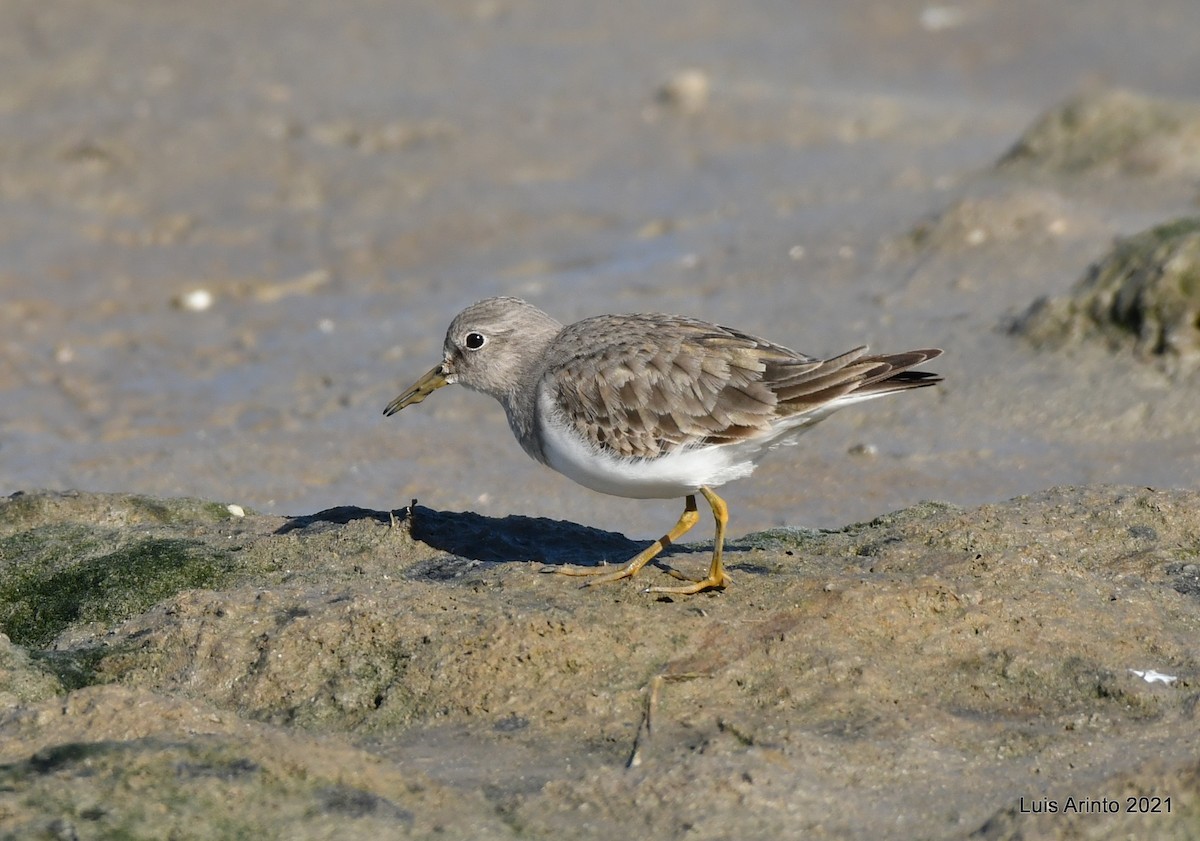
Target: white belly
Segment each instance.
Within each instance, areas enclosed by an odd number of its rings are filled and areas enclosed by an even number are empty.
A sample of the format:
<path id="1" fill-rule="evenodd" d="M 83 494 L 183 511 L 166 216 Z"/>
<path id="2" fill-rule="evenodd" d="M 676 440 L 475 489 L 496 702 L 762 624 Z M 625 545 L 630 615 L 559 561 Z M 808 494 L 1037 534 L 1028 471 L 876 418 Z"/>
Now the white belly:
<path id="1" fill-rule="evenodd" d="M 756 466 L 754 458 L 764 447 L 763 442 L 748 442 L 730 445 L 714 445 L 679 451 L 653 459 L 639 459 L 618 457 L 585 441 L 563 421 L 556 407 L 542 397 L 540 428 L 546 460 L 550 467 L 578 483 L 596 491 L 621 497 L 647 499 L 670 499 L 696 493 L 701 486 L 714 487 L 751 474 Z"/>

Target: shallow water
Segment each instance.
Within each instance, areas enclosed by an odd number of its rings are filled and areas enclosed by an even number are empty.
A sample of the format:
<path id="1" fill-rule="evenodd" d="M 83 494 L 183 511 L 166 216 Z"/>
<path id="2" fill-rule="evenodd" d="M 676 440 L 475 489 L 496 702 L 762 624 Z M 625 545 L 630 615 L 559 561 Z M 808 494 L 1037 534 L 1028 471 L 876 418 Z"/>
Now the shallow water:
<path id="1" fill-rule="evenodd" d="M 932 497 L 966 505 L 1058 484 L 1103 481 L 1195 488 L 1200 472 L 1192 422 L 1199 399 L 1140 363 L 1099 354 L 1041 357 L 997 328 L 1040 294 L 1064 291 L 1115 235 L 1194 210 L 1195 184 L 1095 180 L 1063 189 L 989 173 L 990 166 L 1038 113 L 1087 85 L 1122 84 L 1160 95 L 1194 96 L 1200 7 L 1186 0 L 1056 7 L 1041 3 L 821 3 L 681 4 L 487 3 L 444 7 L 364 1 L 354 3 L 134 4 L 89 8 L 46 2 L 9 4 L 0 33 L 5 72 L 0 75 L 0 492 L 43 486 L 217 497 L 267 511 L 299 514 L 337 505 L 396 508 L 415 498 L 433 508 L 563 518 L 643 538 L 673 524 L 678 502 L 642 504 L 592 494 L 530 462 L 511 439 L 500 408 L 481 396 L 449 389 L 389 420 L 381 407 L 436 361 L 446 323 L 465 304 L 491 294 L 521 294 L 565 321 L 604 311 L 667 310 L 718 320 L 812 353 L 833 354 L 867 342 L 879 351 L 942 345 L 945 387 L 846 410 L 764 465 L 753 479 L 727 487 L 734 535 L 777 524 L 837 526 Z M 977 202 L 985 242 L 951 238 L 914 248 L 913 227 L 961 201 Z M 703 70 L 711 85 L 706 105 L 689 114 L 655 99 L 659 84 L 689 66 Z M 193 312 L 177 302 L 196 288 L 212 293 L 212 307 Z M 856 444 L 875 447 L 876 456 L 850 455 Z"/>

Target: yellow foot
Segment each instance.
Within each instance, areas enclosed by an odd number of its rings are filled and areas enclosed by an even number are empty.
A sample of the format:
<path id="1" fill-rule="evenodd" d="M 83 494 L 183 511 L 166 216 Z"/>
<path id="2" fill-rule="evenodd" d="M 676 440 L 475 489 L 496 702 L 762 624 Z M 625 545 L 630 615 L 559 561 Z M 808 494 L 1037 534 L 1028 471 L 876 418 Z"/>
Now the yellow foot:
<path id="1" fill-rule="evenodd" d="M 680 579 L 689 581 L 689 584 L 669 586 L 654 586 L 646 588 L 644 592 L 680 595 L 691 595 L 706 591 L 723 589 L 733 583 L 732 579 L 722 572 L 717 576 L 710 575 L 700 580 L 691 580 L 671 570 L 673 576 Z"/>
<path id="2" fill-rule="evenodd" d="M 611 582 L 633 577 L 647 564 L 696 524 L 698 517 L 695 495 L 687 495 L 685 503 L 685 510 L 674 527 L 665 535 L 621 567 L 611 570 L 606 567 L 580 567 L 576 566 L 546 567 L 540 571 L 572 576 L 587 577 L 591 579 L 580 586 L 587 587 L 595 584 Z M 733 582 L 724 571 L 722 561 L 723 546 L 728 514 L 726 505 L 721 498 L 707 487 L 700 487 L 700 492 L 710 504 L 715 522 L 714 550 L 709 572 L 706 578 L 698 580 L 689 579 L 674 570 L 668 570 L 671 575 L 688 583 L 683 585 L 648 587 L 645 592 L 681 595 L 689 595 L 713 589 L 722 589 Z"/>
<path id="3" fill-rule="evenodd" d="M 558 574 L 575 577 L 588 577 L 592 578 L 579 586 L 586 587 L 600 583 L 613 582 L 634 576 L 645 562 L 638 563 L 640 555 L 632 561 L 613 570 L 607 566 L 593 567 L 566 566 L 558 567 L 543 567 L 541 572 Z"/>
<path id="4" fill-rule="evenodd" d="M 727 506 L 718 495 L 706 487 L 701 487 L 700 491 L 709 503 L 714 515 L 715 525 L 714 550 L 708 575 L 701 580 L 691 580 L 671 569 L 670 574 L 679 579 L 689 581 L 688 584 L 673 586 L 660 586 L 647 588 L 646 592 L 679 595 L 690 595 L 713 589 L 722 589 L 733 582 L 724 571 L 722 559 L 724 538 L 728 517 Z"/>
<path id="5" fill-rule="evenodd" d="M 551 572 L 571 576 L 587 576 L 593 578 L 580 586 L 586 587 L 596 584 L 616 581 L 634 576 L 643 567 L 695 525 L 699 518 L 694 494 L 686 497 L 684 511 L 675 525 L 669 532 L 622 566 L 611 572 L 605 568 L 570 566 L 543 568 L 543 572 Z"/>

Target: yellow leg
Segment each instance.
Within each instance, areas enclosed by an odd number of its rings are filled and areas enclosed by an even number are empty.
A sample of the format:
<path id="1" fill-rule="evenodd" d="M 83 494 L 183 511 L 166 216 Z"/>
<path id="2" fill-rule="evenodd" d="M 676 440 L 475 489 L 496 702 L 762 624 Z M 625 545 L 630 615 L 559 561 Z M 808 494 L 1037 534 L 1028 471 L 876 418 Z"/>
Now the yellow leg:
<path id="1" fill-rule="evenodd" d="M 715 522 L 714 550 L 709 572 L 704 579 L 677 586 L 658 586 L 647 588 L 647 592 L 686 595 L 694 594 L 710 589 L 721 589 L 733 582 L 723 570 L 722 557 L 725 531 L 728 520 L 728 510 L 724 501 L 714 492 L 706 487 L 701 487 L 700 491 L 709 503 L 713 513 Z M 688 496 L 689 502 L 694 502 L 694 497 Z"/>
<path id="2" fill-rule="evenodd" d="M 699 516 L 694 495 L 687 495 L 685 509 L 675 526 L 665 535 L 621 567 L 613 571 L 608 571 L 603 567 L 580 567 L 570 566 L 547 568 L 547 571 L 573 576 L 597 576 L 590 581 L 586 582 L 583 586 L 619 580 L 633 576 L 667 547 L 677 540 L 698 522 Z M 710 492 L 703 488 L 701 490 L 707 496 Z"/>

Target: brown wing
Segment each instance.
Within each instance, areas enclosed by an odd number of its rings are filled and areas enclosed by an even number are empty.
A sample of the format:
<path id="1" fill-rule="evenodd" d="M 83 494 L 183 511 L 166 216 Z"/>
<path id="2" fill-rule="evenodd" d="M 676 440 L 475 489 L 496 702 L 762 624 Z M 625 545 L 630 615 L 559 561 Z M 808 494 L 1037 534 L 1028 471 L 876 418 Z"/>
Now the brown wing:
<path id="1" fill-rule="evenodd" d="M 621 456 L 654 457 L 687 445 L 729 442 L 763 435 L 782 417 L 810 414 L 852 393 L 868 396 L 935 384 L 941 379 L 934 374 L 905 370 L 940 355 L 940 350 L 924 350 L 886 356 L 866 356 L 864 346 L 832 359 L 820 360 L 738 331 L 681 316 L 649 315 L 598 316 L 566 327 L 555 341 L 552 355 L 565 361 L 546 370 L 560 406 L 582 436 Z"/>
<path id="2" fill-rule="evenodd" d="M 687 318 L 661 315 L 599 316 L 568 326 L 555 342 L 554 353 L 567 361 L 549 370 L 560 406 L 581 434 L 619 455 L 650 458 L 689 444 L 712 443 L 751 437 L 766 431 L 777 416 L 778 399 L 766 375 L 799 378 L 820 366 L 821 362 L 740 332 Z"/>

